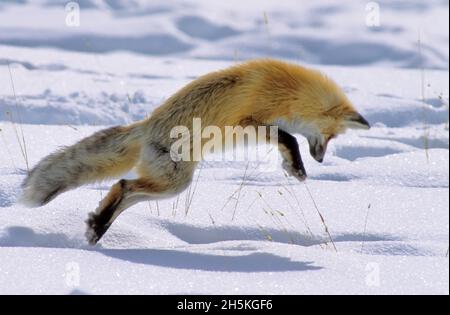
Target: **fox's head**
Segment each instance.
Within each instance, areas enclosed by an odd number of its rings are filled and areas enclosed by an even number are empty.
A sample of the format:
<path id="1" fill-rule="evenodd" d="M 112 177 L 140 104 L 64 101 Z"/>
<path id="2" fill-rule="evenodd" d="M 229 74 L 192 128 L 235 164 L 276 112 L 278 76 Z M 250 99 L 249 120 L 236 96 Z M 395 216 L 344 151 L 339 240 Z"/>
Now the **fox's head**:
<path id="1" fill-rule="evenodd" d="M 348 129 L 369 129 L 370 125 L 364 117 L 355 110 L 350 110 L 345 113 L 335 116 L 330 116 L 326 115 L 315 120 L 302 128 L 302 134 L 308 139 L 310 153 L 313 158 L 320 163 L 323 162 L 324 158 L 329 142 L 333 139 L 344 133 Z"/>
<path id="2" fill-rule="evenodd" d="M 291 89 L 292 95 L 286 99 L 288 111 L 287 115 L 276 121 L 277 125 L 281 128 L 294 133 L 299 133 L 306 137 L 308 141 L 311 155 L 317 162 L 323 162 L 329 141 L 346 132 L 347 129 L 370 129 L 370 125 L 366 119 L 356 110 L 345 94 L 337 84 L 327 77 L 317 71 L 298 67 L 297 75 L 301 78 L 296 81 L 295 89 Z"/>

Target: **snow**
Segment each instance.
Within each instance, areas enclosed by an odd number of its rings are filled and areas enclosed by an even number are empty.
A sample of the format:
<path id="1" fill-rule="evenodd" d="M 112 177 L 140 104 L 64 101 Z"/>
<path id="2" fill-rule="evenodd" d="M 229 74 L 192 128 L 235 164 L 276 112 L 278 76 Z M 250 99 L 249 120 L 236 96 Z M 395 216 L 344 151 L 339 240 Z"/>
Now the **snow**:
<path id="1" fill-rule="evenodd" d="M 366 26 L 366 2 L 304 1 L 204 1 L 82 0 L 80 27 L 66 27 L 65 1 L 48 0 L 0 2 L 0 294 L 405 294 L 449 294 L 449 138 L 448 1 L 380 1 L 381 27 Z M 250 58 L 271 56 L 321 69 L 341 85 L 351 100 L 374 127 L 368 131 L 352 131 L 332 141 L 323 165 L 310 158 L 305 138 L 298 137 L 309 178 L 305 185 L 283 175 L 278 157 L 273 155 L 259 162 L 207 161 L 195 174 L 198 183 L 177 198 L 138 204 L 122 214 L 96 247 L 89 247 L 84 239 L 85 219 L 107 192 L 112 182 L 89 185 L 63 194 L 42 208 L 28 209 L 16 202 L 27 169 L 60 146 L 69 145 L 103 127 L 142 119 L 178 89 L 200 75 Z M 327 234 L 318 212 L 322 214 L 331 235 Z"/>

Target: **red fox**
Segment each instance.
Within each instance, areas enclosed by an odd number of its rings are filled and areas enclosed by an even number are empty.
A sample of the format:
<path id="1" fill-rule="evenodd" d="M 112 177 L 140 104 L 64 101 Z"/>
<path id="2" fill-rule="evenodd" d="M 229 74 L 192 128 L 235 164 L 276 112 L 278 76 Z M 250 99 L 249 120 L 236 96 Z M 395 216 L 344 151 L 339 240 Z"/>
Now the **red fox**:
<path id="1" fill-rule="evenodd" d="M 202 124 L 217 126 L 222 129 L 226 126 L 278 126 L 278 147 L 283 159 L 283 167 L 287 173 L 301 181 L 307 179 L 296 138 L 292 134 L 300 134 L 307 138 L 312 157 L 319 162 L 323 161 L 329 141 L 350 128 L 370 129 L 370 125 L 356 110 L 340 88 L 335 83 L 320 72 L 296 65 L 270 59 L 250 61 L 219 71 L 204 75 L 190 83 L 166 100 L 164 104 L 154 110 L 150 117 L 130 125 L 114 127 L 97 132 L 73 145 L 47 156 L 34 167 L 22 184 L 23 191 L 21 199 L 24 204 L 34 207 L 44 205 L 62 193 L 85 184 L 119 176 L 135 167 L 139 178 L 131 180 L 122 179 L 114 185 L 95 211 L 88 215 L 86 235 L 88 242 L 93 245 L 97 243 L 114 221 L 124 210 L 141 201 L 158 199 L 173 196 L 183 191 L 191 182 L 198 161 L 175 161 L 171 158 L 170 149 L 175 140 L 169 136 L 171 129 L 177 126 L 191 126 L 193 118 L 201 118 Z"/>

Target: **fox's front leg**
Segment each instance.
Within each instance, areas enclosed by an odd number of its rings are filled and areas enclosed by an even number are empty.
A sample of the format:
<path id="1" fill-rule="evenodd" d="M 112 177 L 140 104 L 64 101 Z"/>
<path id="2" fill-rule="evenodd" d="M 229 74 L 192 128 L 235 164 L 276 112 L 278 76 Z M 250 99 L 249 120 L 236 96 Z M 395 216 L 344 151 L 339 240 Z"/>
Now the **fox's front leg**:
<path id="1" fill-rule="evenodd" d="M 268 125 L 260 122 L 251 118 L 249 118 L 241 121 L 240 125 L 244 127 L 249 126 L 253 126 L 258 129 L 261 125 L 266 127 L 266 141 L 272 142 L 271 138 L 276 137 L 277 139 L 278 148 L 283 158 L 282 166 L 284 170 L 289 174 L 287 175 L 293 176 L 299 180 L 303 181 L 307 178 L 307 174 L 303 163 L 299 149 L 298 143 L 295 137 L 287 132 L 277 127 L 277 134 L 273 134 L 273 129 Z"/>
<path id="2" fill-rule="evenodd" d="M 290 175 L 296 177 L 298 180 L 303 181 L 307 178 L 307 174 L 303 163 L 299 149 L 298 142 L 294 136 L 278 128 L 278 147 L 281 154 L 283 158 L 282 166 L 285 171 Z"/>

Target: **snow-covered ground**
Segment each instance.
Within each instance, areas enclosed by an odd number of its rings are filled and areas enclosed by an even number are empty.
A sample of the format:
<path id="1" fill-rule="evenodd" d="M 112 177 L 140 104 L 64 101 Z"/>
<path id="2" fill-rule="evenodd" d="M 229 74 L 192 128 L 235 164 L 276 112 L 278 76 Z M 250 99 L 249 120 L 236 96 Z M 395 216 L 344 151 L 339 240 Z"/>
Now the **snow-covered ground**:
<path id="1" fill-rule="evenodd" d="M 449 294 L 449 130 L 448 1 L 380 1 L 380 27 L 366 26 L 366 1 L 202 1 L 81 0 L 80 27 L 66 27 L 65 1 L 51 0 L 0 1 L 0 294 L 36 293 L 237 294 L 420 294 Z M 333 141 L 323 165 L 309 157 L 305 139 L 298 137 L 309 177 L 305 185 L 285 176 L 278 165 L 273 171 L 263 165 L 271 162 L 203 162 L 192 187 L 177 198 L 136 205 L 120 216 L 96 248 L 89 247 L 84 240 L 84 220 L 106 193 L 111 183 L 93 184 L 64 194 L 43 208 L 29 209 L 15 202 L 28 167 L 59 147 L 68 145 L 108 125 L 128 123 L 143 118 L 179 88 L 199 75 L 254 57 L 275 57 L 319 68 L 335 79 L 374 127 L 369 131 L 352 131 Z M 332 242 L 318 213 L 323 214 Z"/>

